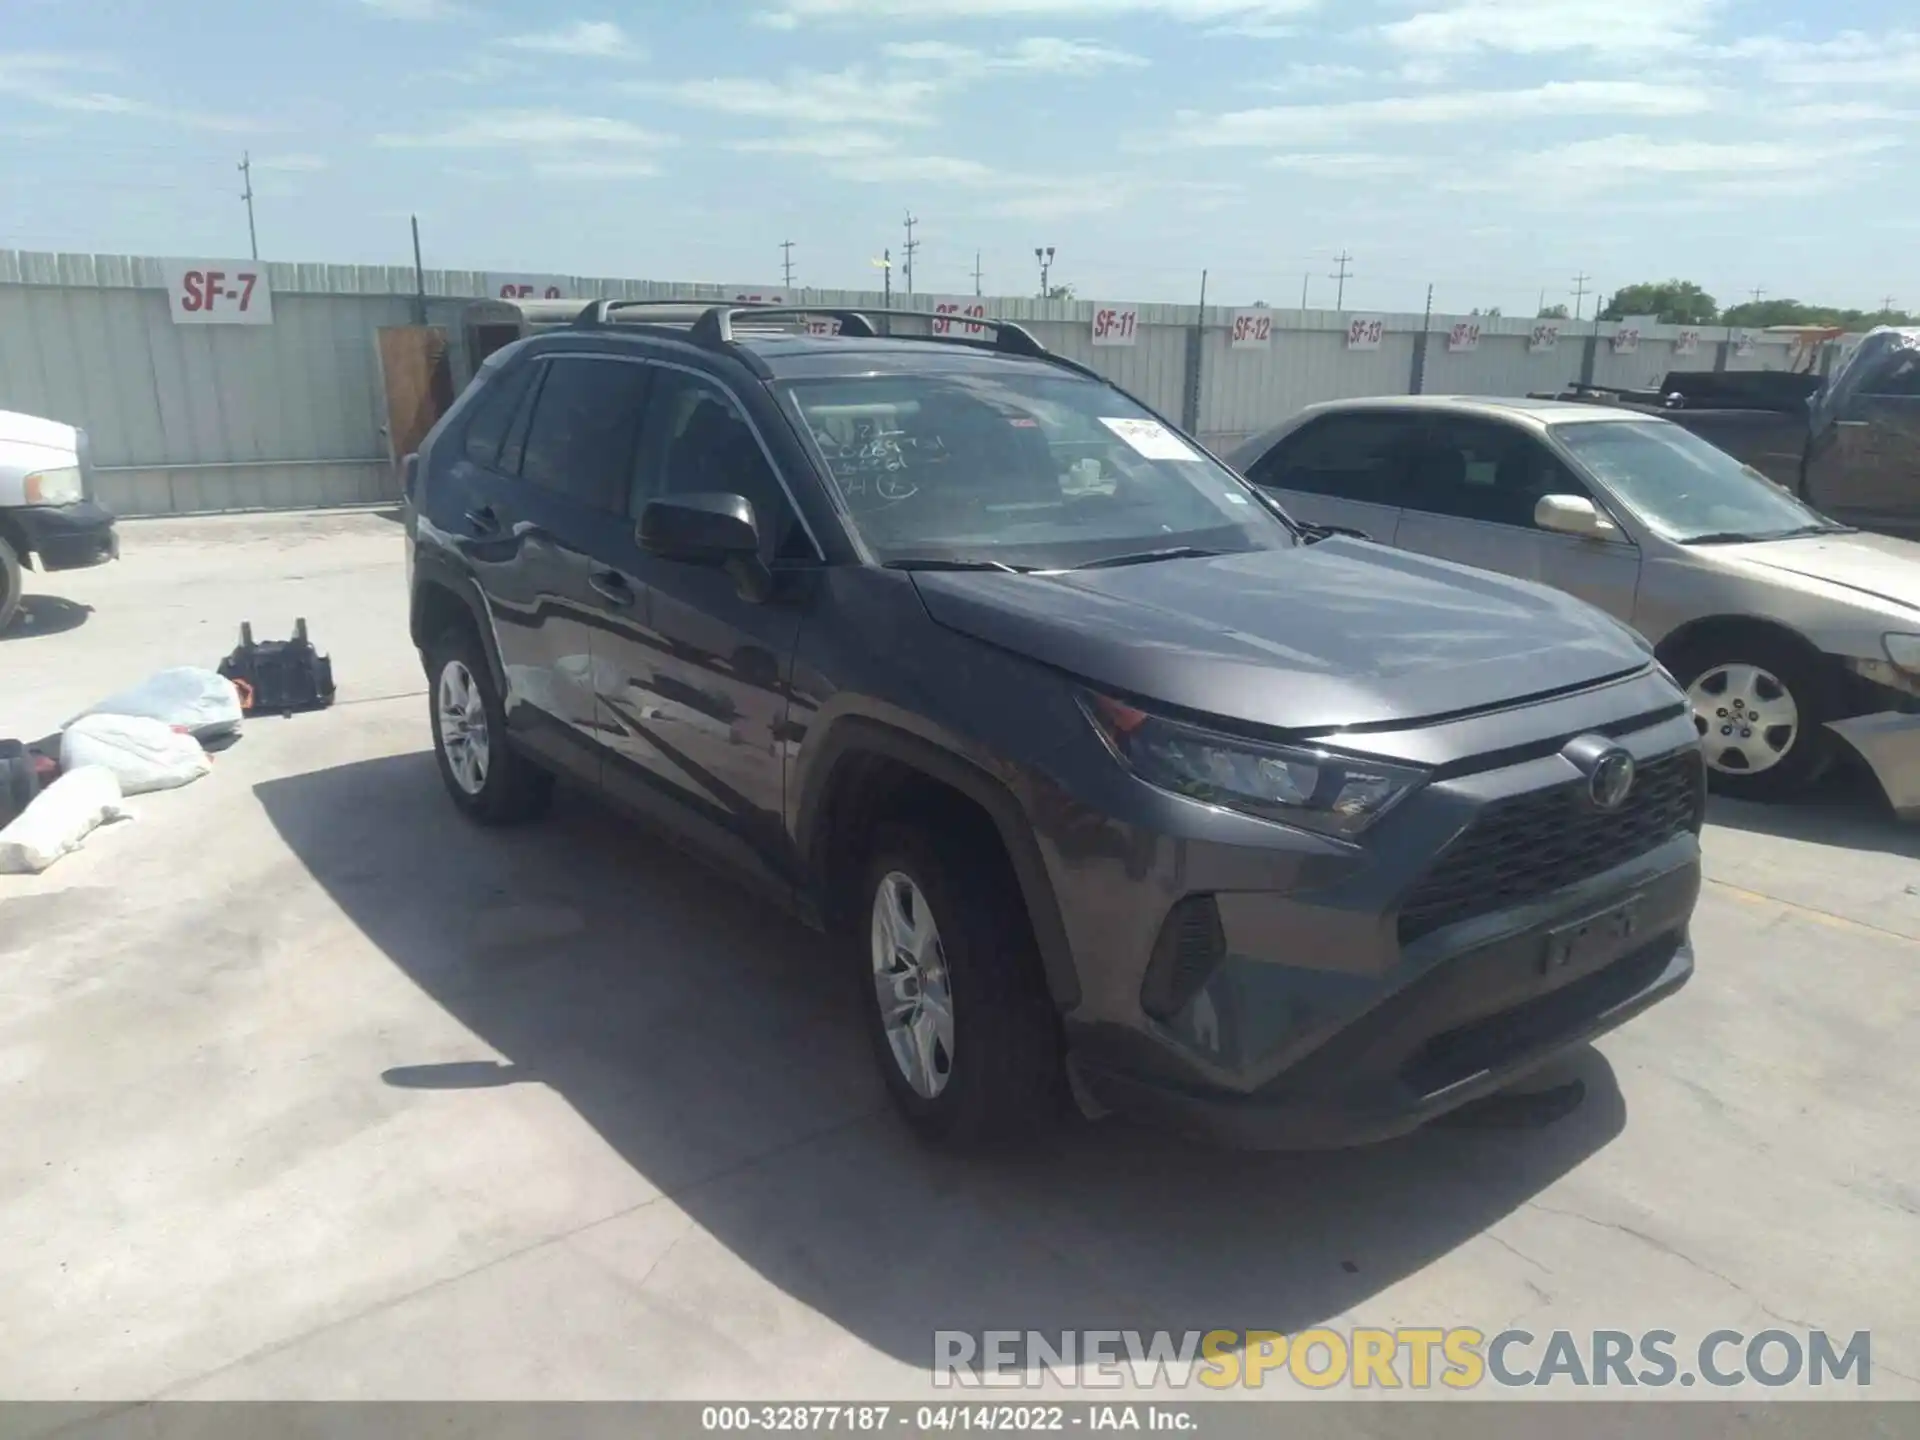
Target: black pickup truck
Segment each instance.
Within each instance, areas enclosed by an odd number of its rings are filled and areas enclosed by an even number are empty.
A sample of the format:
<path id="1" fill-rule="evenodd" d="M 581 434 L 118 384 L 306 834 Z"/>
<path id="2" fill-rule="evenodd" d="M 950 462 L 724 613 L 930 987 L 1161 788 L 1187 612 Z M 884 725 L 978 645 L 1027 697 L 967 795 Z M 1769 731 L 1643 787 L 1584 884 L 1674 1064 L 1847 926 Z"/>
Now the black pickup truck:
<path id="1" fill-rule="evenodd" d="M 1654 390 L 1627 390 L 1578 385 L 1557 397 L 1654 413 L 1703 437 L 1831 517 L 1866 530 L 1920 540 L 1920 329 L 1884 328 L 1870 332 L 1829 377 L 1786 372 L 1673 372 Z"/>

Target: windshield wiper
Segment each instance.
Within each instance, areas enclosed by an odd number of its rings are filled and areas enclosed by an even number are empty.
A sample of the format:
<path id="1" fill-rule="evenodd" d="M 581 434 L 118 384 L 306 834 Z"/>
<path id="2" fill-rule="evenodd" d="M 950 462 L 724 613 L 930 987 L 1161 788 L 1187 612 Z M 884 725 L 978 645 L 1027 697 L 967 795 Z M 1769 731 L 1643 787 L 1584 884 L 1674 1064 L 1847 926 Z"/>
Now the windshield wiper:
<path id="1" fill-rule="evenodd" d="M 1210 558 L 1229 552 L 1225 552 L 1190 546 L 1177 546 L 1101 558 L 1072 568 L 1080 570 L 1105 568 L 1186 558 Z"/>
<path id="2" fill-rule="evenodd" d="M 992 571 L 1016 574 L 1030 573 L 1028 568 L 1014 566 L 997 560 L 948 557 L 921 557 L 896 559 L 883 562 L 882 568 L 909 571 Z"/>
<path id="3" fill-rule="evenodd" d="M 1683 544 L 1757 543 L 1822 534 L 1857 533 L 1854 528 L 1829 522 L 1802 526 L 1780 531 L 1764 532 L 1722 531 L 1688 537 Z"/>

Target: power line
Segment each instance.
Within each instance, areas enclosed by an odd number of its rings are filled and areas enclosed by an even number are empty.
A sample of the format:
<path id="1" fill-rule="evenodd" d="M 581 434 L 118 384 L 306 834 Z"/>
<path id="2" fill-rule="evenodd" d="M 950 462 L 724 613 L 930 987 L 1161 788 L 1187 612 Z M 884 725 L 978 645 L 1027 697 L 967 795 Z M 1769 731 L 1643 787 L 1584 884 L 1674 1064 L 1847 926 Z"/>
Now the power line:
<path id="1" fill-rule="evenodd" d="M 1334 258 L 1339 268 L 1334 274 L 1328 277 L 1337 280 L 1336 310 L 1344 310 L 1344 286 L 1350 275 L 1349 264 L 1353 258 L 1350 253 L 1343 250 Z"/>
<path id="2" fill-rule="evenodd" d="M 906 295 L 914 294 L 913 271 L 914 256 L 920 242 L 914 239 L 914 229 L 918 221 L 910 210 L 906 212 L 905 223 L 906 240 L 903 249 L 903 262 L 902 266 Z"/>
<path id="3" fill-rule="evenodd" d="M 795 243 L 788 239 L 781 242 L 780 247 L 783 253 L 783 284 L 785 288 L 791 289 L 793 285 L 793 274 L 792 253 Z"/>
<path id="4" fill-rule="evenodd" d="M 250 250 L 251 258 L 257 261 L 258 257 L 257 237 L 253 205 L 254 193 L 251 186 L 250 161 L 250 152 L 243 152 L 243 159 L 237 168 L 242 175 L 244 188 L 241 197 L 246 207 L 249 231 Z"/>
<path id="5" fill-rule="evenodd" d="M 1574 277 L 1576 303 L 1574 310 L 1574 320 L 1580 320 L 1582 316 L 1584 297 L 1589 291 L 1588 286 L 1593 277 L 1582 271 Z"/>

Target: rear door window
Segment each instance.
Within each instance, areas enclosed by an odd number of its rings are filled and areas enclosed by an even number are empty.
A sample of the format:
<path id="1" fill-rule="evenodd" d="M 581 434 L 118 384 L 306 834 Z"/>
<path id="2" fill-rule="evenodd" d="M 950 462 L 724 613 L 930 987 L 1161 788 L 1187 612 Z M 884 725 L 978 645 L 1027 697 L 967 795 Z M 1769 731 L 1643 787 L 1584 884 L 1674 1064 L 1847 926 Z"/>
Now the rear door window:
<path id="1" fill-rule="evenodd" d="M 1344 412 L 1315 419 L 1281 441 L 1250 468 L 1249 478 L 1261 486 L 1351 501 L 1388 506 L 1400 506 L 1405 473 L 1422 428 L 1420 416 L 1382 412 Z"/>
<path id="2" fill-rule="evenodd" d="M 1439 414 L 1433 417 L 1411 463 L 1403 505 L 1409 511 L 1497 524 L 1532 528 L 1537 500 L 1549 494 L 1592 495 L 1539 441 L 1520 427 L 1474 417 Z"/>
<path id="3" fill-rule="evenodd" d="M 621 509 L 632 472 L 649 383 L 650 366 L 609 358 L 566 356 L 551 360 L 526 432 L 519 473 L 525 481 L 592 508 L 614 511 Z"/>
<path id="4" fill-rule="evenodd" d="M 521 365 L 515 369 L 495 376 L 474 399 L 472 415 L 466 426 L 464 449 L 468 461 L 488 469 L 500 469 L 500 453 L 509 429 L 522 405 L 531 384 L 537 366 Z"/>

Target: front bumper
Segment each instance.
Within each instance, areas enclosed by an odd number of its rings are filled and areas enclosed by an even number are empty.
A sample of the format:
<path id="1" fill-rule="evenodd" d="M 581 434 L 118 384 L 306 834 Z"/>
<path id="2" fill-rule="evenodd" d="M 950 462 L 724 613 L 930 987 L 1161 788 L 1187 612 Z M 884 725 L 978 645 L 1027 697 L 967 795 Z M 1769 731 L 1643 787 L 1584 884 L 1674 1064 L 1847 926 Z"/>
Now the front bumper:
<path id="1" fill-rule="evenodd" d="M 91 500 L 68 505 L 23 507 L 9 512 L 25 534 L 29 550 L 38 556 L 40 564 L 46 570 L 67 570 L 116 560 L 120 554 L 115 515 Z"/>
<path id="2" fill-rule="evenodd" d="M 1827 723 L 1827 728 L 1846 742 L 1872 772 L 1896 815 L 1904 821 L 1920 820 L 1920 713 L 1885 711 Z"/>
<path id="3" fill-rule="evenodd" d="M 1498 723 L 1553 728 L 1508 748 L 1485 721 L 1371 739 L 1383 753 L 1415 759 L 1421 746 L 1444 769 L 1354 848 L 1213 811 L 1187 825 L 1164 804 L 1152 826 L 1106 821 L 1067 829 L 1074 807 L 1042 829 L 1043 842 L 1074 838 L 1047 855 L 1075 956 L 1083 995 L 1063 1016 L 1075 1089 L 1087 1108 L 1130 1113 L 1236 1145 L 1319 1149 L 1391 1138 L 1504 1086 L 1678 990 L 1693 972 L 1688 926 L 1701 887 L 1698 833 L 1706 791 L 1693 722 L 1663 682 L 1638 720 L 1601 707 L 1604 696 L 1574 697 Z M 1601 813 L 1586 800 L 1585 779 L 1561 748 L 1579 733 L 1608 733 L 1641 763 L 1633 807 Z M 1505 762 L 1478 769 L 1489 749 Z"/>

